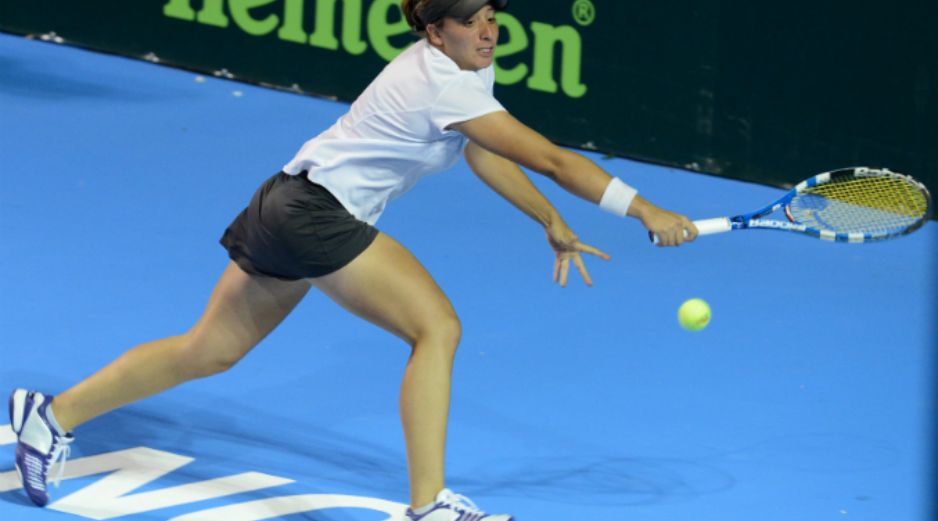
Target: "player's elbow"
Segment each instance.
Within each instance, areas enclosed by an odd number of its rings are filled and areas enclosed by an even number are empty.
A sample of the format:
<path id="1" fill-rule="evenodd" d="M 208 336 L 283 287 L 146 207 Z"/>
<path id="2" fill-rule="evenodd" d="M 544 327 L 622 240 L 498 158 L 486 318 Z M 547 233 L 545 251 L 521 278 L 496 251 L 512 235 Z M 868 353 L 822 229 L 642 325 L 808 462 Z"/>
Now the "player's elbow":
<path id="1" fill-rule="evenodd" d="M 543 163 L 535 170 L 562 186 L 565 185 L 573 169 L 571 166 L 573 162 L 573 154 L 566 150 L 555 146 L 550 152 L 542 156 Z"/>
<path id="2" fill-rule="evenodd" d="M 559 184 L 570 169 L 568 165 L 570 162 L 567 156 L 570 152 L 558 147 L 553 147 L 553 149 L 548 151 L 540 156 L 537 165 L 530 165 L 532 169 Z"/>

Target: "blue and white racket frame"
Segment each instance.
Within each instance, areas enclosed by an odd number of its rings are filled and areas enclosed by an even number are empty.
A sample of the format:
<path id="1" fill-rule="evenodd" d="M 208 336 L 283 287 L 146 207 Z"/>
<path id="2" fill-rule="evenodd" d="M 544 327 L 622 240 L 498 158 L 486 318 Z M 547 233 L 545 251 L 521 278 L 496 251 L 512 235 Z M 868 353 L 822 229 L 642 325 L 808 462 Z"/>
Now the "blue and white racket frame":
<path id="1" fill-rule="evenodd" d="M 805 180 L 795 186 L 775 202 L 759 210 L 730 217 L 723 217 L 693 221 L 700 235 L 717 234 L 735 230 L 752 229 L 768 229 L 797 232 L 832 242 L 861 243 L 878 241 L 908 234 L 923 226 L 931 216 L 932 208 L 932 201 L 927 187 L 910 176 L 892 171 L 886 168 L 852 167 L 825 172 Z M 920 191 L 926 199 L 926 210 L 921 218 L 902 229 L 860 233 L 856 232 L 846 233 L 822 229 L 797 222 L 791 212 L 789 205 L 798 195 L 813 187 L 846 177 L 856 178 L 871 177 L 889 177 L 909 183 Z M 761 218 L 784 208 L 788 221 Z M 657 243 L 657 238 L 653 236 L 653 242 Z"/>

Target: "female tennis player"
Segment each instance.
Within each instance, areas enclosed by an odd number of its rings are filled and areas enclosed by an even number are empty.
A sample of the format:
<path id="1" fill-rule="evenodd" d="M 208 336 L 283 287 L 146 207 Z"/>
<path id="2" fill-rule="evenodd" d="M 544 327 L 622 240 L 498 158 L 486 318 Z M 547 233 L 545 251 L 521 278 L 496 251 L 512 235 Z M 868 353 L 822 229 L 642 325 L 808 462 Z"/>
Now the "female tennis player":
<path id="1" fill-rule="evenodd" d="M 613 178 L 583 156 L 558 147 L 511 116 L 493 96 L 493 56 L 498 36 L 495 12 L 506 7 L 508 0 L 404 0 L 401 8 L 420 40 L 388 65 L 333 126 L 304 144 L 281 172 L 266 181 L 220 239 L 232 259 L 214 289 L 203 315 L 187 333 L 134 347 L 105 368 L 56 397 L 17 388 L 10 397 L 11 422 L 18 439 L 16 462 L 28 495 L 40 507 L 48 502 L 46 480 L 51 464 L 66 459 L 74 428 L 104 413 L 185 382 L 229 370 L 282 321 L 313 286 L 350 311 L 400 337 L 412 348 L 400 392 L 400 413 L 405 436 L 411 492 L 406 518 L 411 521 L 511 521 L 510 515 L 486 515 L 465 498 L 444 487 L 444 457 L 452 368 L 462 326 L 449 300 L 418 260 L 403 246 L 373 226 L 388 203 L 411 188 L 421 177 L 450 168 L 462 154 L 478 177 L 525 214 L 542 224 L 555 255 L 552 278 L 564 287 L 572 263 L 588 285 L 591 281 L 580 254 L 609 258 L 602 251 L 583 243 L 520 169 L 519 164 L 548 177 L 568 191 L 618 215 L 635 217 L 667 247 L 694 239 L 697 231 L 687 218 L 656 207 L 619 179 Z"/>

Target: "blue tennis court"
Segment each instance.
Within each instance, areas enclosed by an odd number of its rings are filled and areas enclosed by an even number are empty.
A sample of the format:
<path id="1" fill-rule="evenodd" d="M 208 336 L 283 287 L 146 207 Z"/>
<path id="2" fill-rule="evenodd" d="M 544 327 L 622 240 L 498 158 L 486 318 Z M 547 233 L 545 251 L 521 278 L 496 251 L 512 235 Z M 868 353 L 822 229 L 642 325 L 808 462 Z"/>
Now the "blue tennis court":
<path id="1" fill-rule="evenodd" d="M 638 223 L 615 218 L 535 177 L 583 241 L 607 251 L 613 260 L 586 259 L 596 286 L 588 288 L 574 276 L 566 289 L 551 283 L 553 255 L 540 229 L 478 181 L 463 162 L 448 172 L 427 179 L 390 207 L 377 226 L 415 252 L 454 303 L 465 327 L 455 373 L 448 453 L 450 486 L 492 512 L 508 512 L 522 521 L 603 520 L 673 521 L 920 520 L 929 512 L 936 253 L 938 230 L 933 222 L 906 238 L 869 245 L 832 244 L 786 233 L 752 231 L 707 237 L 679 249 L 654 249 Z M 262 180 L 278 171 L 304 141 L 333 123 L 346 105 L 9 35 L 0 35 L 0 390 L 23 386 L 59 393 L 140 342 L 185 331 L 199 315 L 228 258 L 216 241 Z M 345 312 L 313 291 L 291 316 L 238 366 L 223 375 L 190 383 L 82 425 L 62 482 L 46 510 L 31 506 L 13 472 L 14 439 L 8 425 L 0 425 L 0 519 L 257 520 L 386 520 L 408 501 L 405 458 L 398 416 L 398 386 L 409 351 L 401 341 Z M 591 154 L 592 158 L 660 204 L 698 219 L 748 210 L 776 198 L 780 189 Z M 709 300 L 715 314 L 709 328 L 688 333 L 675 322 L 678 304 L 693 296 Z M 793 183 L 816 172 L 790 172 Z"/>

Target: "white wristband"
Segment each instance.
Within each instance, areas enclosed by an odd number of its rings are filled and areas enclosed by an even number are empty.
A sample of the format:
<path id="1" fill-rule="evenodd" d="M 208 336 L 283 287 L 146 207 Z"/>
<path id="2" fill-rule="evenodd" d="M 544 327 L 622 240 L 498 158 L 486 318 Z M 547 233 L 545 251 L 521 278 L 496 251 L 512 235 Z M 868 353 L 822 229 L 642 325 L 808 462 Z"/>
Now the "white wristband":
<path id="1" fill-rule="evenodd" d="M 626 184 L 618 178 L 613 177 L 611 181 L 607 186 L 600 201 L 599 206 L 604 210 L 622 217 L 626 216 L 629 208 L 633 200 L 638 193 L 636 189 Z"/>

